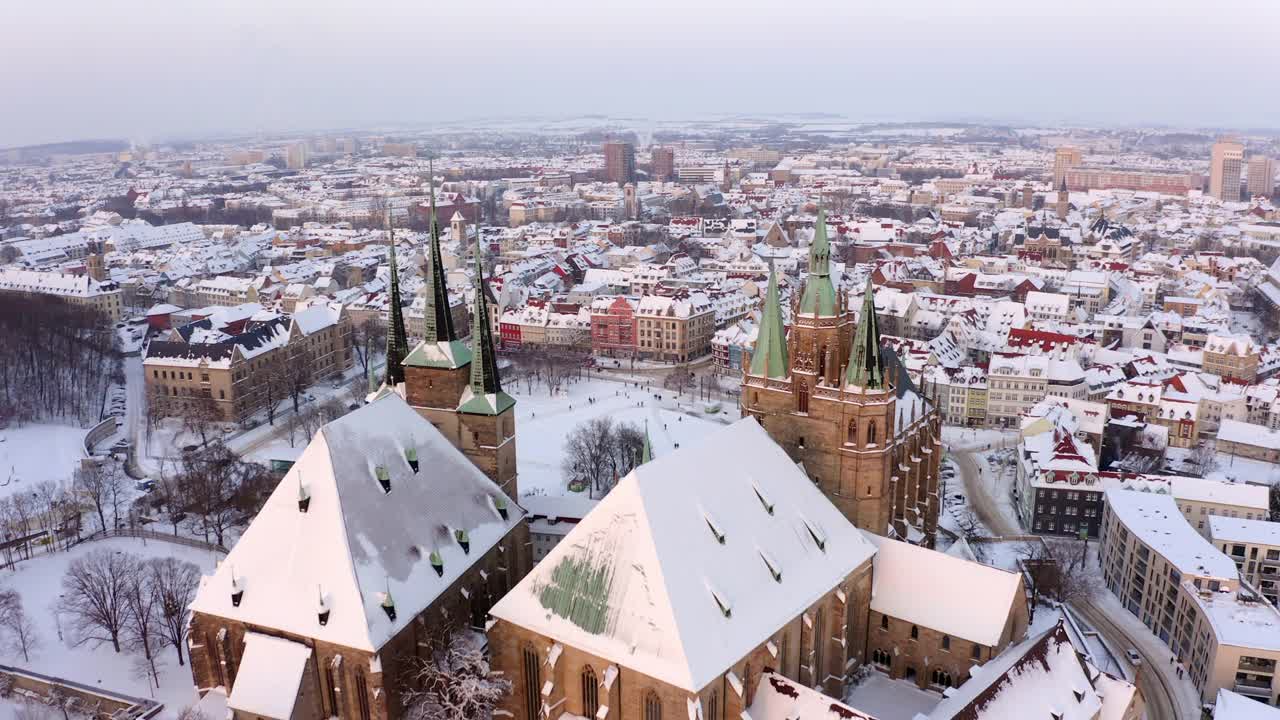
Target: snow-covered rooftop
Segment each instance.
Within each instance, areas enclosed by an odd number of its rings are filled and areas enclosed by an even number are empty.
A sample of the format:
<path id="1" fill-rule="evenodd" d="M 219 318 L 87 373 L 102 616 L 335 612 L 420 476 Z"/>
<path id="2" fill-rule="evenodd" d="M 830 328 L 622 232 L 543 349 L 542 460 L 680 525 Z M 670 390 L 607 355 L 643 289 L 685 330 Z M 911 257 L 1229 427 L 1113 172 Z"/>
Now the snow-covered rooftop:
<path id="1" fill-rule="evenodd" d="M 872 611 L 933 629 L 949 635 L 992 647 L 999 645 L 1014 602 L 1022 602 L 1020 575 L 925 548 L 867 533 L 866 537 L 877 546 L 873 574 Z M 967 592 L 951 594 L 946 602 L 939 602 L 935 591 L 937 587 L 966 588 Z"/>
<path id="2" fill-rule="evenodd" d="M 311 647 L 285 639 L 248 631 L 245 635 L 245 646 L 232 693 L 226 702 L 229 708 L 257 717 L 282 719 L 291 718 L 306 664 L 312 653 Z"/>
<path id="3" fill-rule="evenodd" d="M 511 527 L 523 520 L 523 511 L 398 395 L 391 393 L 325 426 L 319 431 L 214 574 L 203 579 L 191 610 L 354 648 L 376 651 L 455 582 L 479 558 L 506 536 Z M 387 594 L 397 609 L 395 621 L 380 606 Z M 438 575 L 431 563 L 433 553 L 443 562 L 443 575 Z M 458 531 L 465 531 L 469 545 L 465 550 L 457 538 Z M 378 473 L 385 473 L 391 489 L 384 492 Z M 409 461 L 408 450 L 416 451 L 417 472 Z M 329 614 L 323 626 L 317 617 L 322 606 Z M 496 507 L 505 502 L 508 516 L 504 520 Z M 238 607 L 231 598 L 236 590 L 243 592 Z M 300 496 L 309 498 L 305 512 L 300 510 Z"/>
<path id="4" fill-rule="evenodd" d="M 705 441 L 656 458 L 630 473 L 491 611 L 494 616 L 692 692 L 699 691 L 848 576 L 874 554 L 876 548 L 851 525 L 753 419 L 744 419 L 709 436 Z"/>

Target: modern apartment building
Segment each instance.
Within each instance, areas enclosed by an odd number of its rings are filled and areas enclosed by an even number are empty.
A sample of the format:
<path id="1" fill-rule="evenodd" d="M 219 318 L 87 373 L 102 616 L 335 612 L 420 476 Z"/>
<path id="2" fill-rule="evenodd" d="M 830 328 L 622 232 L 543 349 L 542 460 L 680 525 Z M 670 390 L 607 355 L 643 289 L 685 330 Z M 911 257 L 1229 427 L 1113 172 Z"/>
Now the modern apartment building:
<path id="1" fill-rule="evenodd" d="M 1237 202 L 1241 200 L 1240 185 L 1243 166 L 1243 144 L 1230 139 L 1224 138 L 1213 144 L 1211 152 L 1209 195 L 1225 202 Z"/>
<path id="2" fill-rule="evenodd" d="M 674 149 L 670 147 L 655 147 L 651 150 L 652 170 L 654 180 L 665 181 L 670 180 L 674 177 L 675 171 L 675 167 L 674 160 L 675 156 Z"/>
<path id="3" fill-rule="evenodd" d="M 631 143 L 620 141 L 610 141 L 603 144 L 603 151 L 605 158 L 605 181 L 621 184 L 635 181 L 635 152 L 634 147 Z"/>
<path id="4" fill-rule="evenodd" d="M 1056 149 L 1054 161 L 1053 186 L 1056 189 L 1062 186 L 1066 180 L 1067 169 L 1078 167 L 1082 164 L 1082 152 L 1077 148 L 1064 146 Z"/>
<path id="5" fill-rule="evenodd" d="M 1115 489 L 1106 491 L 1099 559 L 1106 585 L 1129 611 L 1136 616 L 1169 648 L 1175 660 L 1185 667 L 1203 702 L 1209 702 L 1224 688 L 1275 706 L 1280 689 L 1275 680 L 1277 662 L 1280 658 L 1280 612 L 1254 588 L 1241 580 L 1235 562 L 1184 522 L 1174 499 L 1168 495 Z"/>
<path id="6" fill-rule="evenodd" d="M 1255 155 L 1248 161 L 1246 187 L 1250 197 L 1269 197 L 1273 194 L 1275 186 L 1276 164 L 1273 158 L 1261 155 Z"/>
<path id="7" fill-rule="evenodd" d="M 1276 586 L 1280 577 L 1280 524 L 1262 519 L 1246 519 L 1214 516 L 1209 518 L 1209 528 L 1208 539 L 1234 562 L 1242 578 L 1258 589 L 1266 599 L 1274 605 L 1280 603 L 1280 589 Z"/>

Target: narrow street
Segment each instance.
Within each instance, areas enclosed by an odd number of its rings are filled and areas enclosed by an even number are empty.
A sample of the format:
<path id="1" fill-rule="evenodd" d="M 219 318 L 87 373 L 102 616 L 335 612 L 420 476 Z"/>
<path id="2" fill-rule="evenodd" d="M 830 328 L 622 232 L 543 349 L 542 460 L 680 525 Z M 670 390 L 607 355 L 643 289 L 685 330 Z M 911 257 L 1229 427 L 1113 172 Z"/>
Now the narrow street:
<path id="1" fill-rule="evenodd" d="M 1173 666 L 1168 663 L 1168 650 L 1163 650 L 1158 655 L 1145 638 L 1139 640 L 1110 619 L 1107 609 L 1100 607 L 1092 601 L 1071 604 L 1072 609 L 1082 616 L 1121 653 L 1131 648 L 1135 650 L 1143 660 L 1135 669 L 1136 681 L 1146 703 L 1146 717 L 1152 720 L 1168 718 L 1180 720 L 1196 720 L 1198 713 L 1195 707 L 1186 707 L 1187 702 L 1178 702 L 1179 698 L 1174 691 L 1175 683 L 1182 682 L 1174 677 L 1165 678 L 1166 674 L 1175 675 Z M 1101 593 L 1109 592 L 1104 588 L 1097 591 Z M 1159 641 L 1150 635 L 1150 640 Z"/>
<path id="2" fill-rule="evenodd" d="M 969 503 L 979 520 L 996 536 L 1015 535 L 1021 532 L 1005 515 L 1000 509 L 998 503 L 991 493 L 991 478 L 984 478 L 975 455 L 979 451 L 952 446 L 949 451 L 956 462 L 958 473 L 964 485 Z"/>

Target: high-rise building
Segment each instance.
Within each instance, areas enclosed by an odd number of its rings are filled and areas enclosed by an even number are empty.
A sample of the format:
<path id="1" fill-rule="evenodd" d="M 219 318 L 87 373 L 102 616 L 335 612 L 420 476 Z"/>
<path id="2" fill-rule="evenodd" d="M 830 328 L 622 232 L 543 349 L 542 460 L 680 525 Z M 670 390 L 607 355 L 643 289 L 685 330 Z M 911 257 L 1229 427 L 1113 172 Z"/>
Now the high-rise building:
<path id="1" fill-rule="evenodd" d="M 1247 190 L 1250 197 L 1262 196 L 1269 197 L 1273 194 L 1275 183 L 1275 160 L 1271 157 L 1260 155 L 1255 155 L 1249 160 L 1247 170 Z"/>
<path id="2" fill-rule="evenodd" d="M 1243 165 L 1243 144 L 1228 138 L 1222 138 L 1212 146 L 1211 157 L 1209 195 L 1225 202 L 1238 202 L 1240 198 L 1240 182 Z"/>
<path id="3" fill-rule="evenodd" d="M 603 150 L 605 157 L 605 169 L 606 181 L 622 184 L 635 181 L 635 154 L 634 147 L 631 143 L 620 141 L 610 141 L 603 144 Z"/>
<path id="4" fill-rule="evenodd" d="M 670 147 L 656 147 L 651 150 L 652 164 L 652 172 L 655 179 L 663 181 L 671 179 L 674 175 L 674 149 Z"/>
<path id="5" fill-rule="evenodd" d="M 304 169 L 307 165 L 309 158 L 309 149 L 306 142 L 298 142 L 288 146 L 286 159 L 287 169 Z"/>
<path id="6" fill-rule="evenodd" d="M 1054 187 L 1060 187 L 1066 182 L 1066 173 L 1068 169 L 1080 166 L 1082 163 L 1082 156 L 1081 151 L 1077 148 L 1064 146 L 1056 149 L 1055 154 L 1053 182 Z"/>

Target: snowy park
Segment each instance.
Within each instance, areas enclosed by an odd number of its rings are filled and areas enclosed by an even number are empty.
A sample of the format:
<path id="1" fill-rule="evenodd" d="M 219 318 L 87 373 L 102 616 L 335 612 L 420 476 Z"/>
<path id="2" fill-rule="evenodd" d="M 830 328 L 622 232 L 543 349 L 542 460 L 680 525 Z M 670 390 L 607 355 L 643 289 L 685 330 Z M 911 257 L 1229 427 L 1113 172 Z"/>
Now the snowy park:
<path id="1" fill-rule="evenodd" d="M 197 701 L 189 668 L 179 665 L 174 648 L 154 637 L 151 644 L 156 658 L 156 671 L 154 677 L 135 643 L 123 641 L 121 653 L 115 652 L 111 642 L 94 639 L 76 642 L 88 633 L 76 633 L 76 619 L 60 608 L 68 590 L 63 581 L 73 563 L 94 553 L 105 553 L 144 561 L 155 558 L 170 558 L 194 564 L 202 574 L 211 571 L 221 557 L 218 553 L 174 543 L 136 538 L 113 538 L 80 543 L 67 551 L 54 552 L 40 551 L 0 575 L 0 592 L 17 591 L 27 618 L 32 621 L 33 640 L 24 659 L 22 650 L 7 642 L 0 646 L 0 663 L 143 699 L 153 699 L 165 705 L 164 717 L 174 717 L 179 710 Z M 0 708 L 1 718 L 7 708 Z"/>

